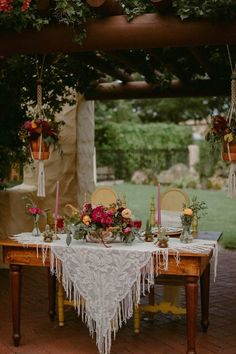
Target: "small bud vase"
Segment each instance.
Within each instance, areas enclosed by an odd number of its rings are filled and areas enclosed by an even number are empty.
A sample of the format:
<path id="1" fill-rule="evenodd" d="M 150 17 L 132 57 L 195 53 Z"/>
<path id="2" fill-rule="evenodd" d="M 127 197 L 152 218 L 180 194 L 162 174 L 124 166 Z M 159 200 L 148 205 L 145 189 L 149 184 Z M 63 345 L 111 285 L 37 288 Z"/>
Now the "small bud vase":
<path id="1" fill-rule="evenodd" d="M 41 236 L 41 233 L 39 229 L 38 221 L 34 220 L 34 227 L 32 231 L 32 235 L 35 237 Z"/>
<path id="2" fill-rule="evenodd" d="M 180 241 L 184 243 L 190 243 L 194 240 L 193 239 L 191 232 L 191 223 L 187 224 L 182 224 L 182 228 L 183 228 L 182 232 L 180 236 Z"/>

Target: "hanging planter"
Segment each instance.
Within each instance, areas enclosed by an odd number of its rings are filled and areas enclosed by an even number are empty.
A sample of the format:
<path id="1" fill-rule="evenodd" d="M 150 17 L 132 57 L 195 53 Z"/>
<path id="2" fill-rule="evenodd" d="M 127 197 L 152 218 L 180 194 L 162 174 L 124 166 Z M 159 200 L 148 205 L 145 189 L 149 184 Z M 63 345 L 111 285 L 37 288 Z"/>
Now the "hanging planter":
<path id="1" fill-rule="evenodd" d="M 38 189 L 37 196 L 41 197 L 45 197 L 45 183 L 44 160 L 48 159 L 50 155 L 50 146 L 52 145 L 54 149 L 58 148 L 60 149 L 59 139 L 59 135 L 61 127 L 65 122 L 61 121 L 58 122 L 53 119 L 47 119 L 44 113 L 42 106 L 42 81 L 38 79 L 37 88 L 37 105 L 33 113 L 33 119 L 25 121 L 19 133 L 19 136 L 23 142 L 29 147 L 28 150 L 30 150 L 32 159 L 38 161 Z"/>
<path id="2" fill-rule="evenodd" d="M 46 160 L 48 159 L 50 155 L 49 147 L 40 137 L 38 138 L 33 140 L 32 138 L 30 141 L 30 146 L 31 152 L 33 159 L 38 160 Z"/>
<path id="3" fill-rule="evenodd" d="M 236 197 L 236 69 L 232 72 L 231 81 L 231 104 L 227 116 L 218 115 L 212 118 L 211 126 L 206 135 L 206 140 L 210 142 L 213 147 L 218 143 L 223 143 L 223 149 L 222 156 L 223 160 L 230 162 L 229 176 L 228 181 L 228 195 L 231 197 Z"/>
<path id="4" fill-rule="evenodd" d="M 222 157 L 224 161 L 227 161 L 236 162 L 236 143 L 224 143 L 223 146 L 223 150 Z"/>

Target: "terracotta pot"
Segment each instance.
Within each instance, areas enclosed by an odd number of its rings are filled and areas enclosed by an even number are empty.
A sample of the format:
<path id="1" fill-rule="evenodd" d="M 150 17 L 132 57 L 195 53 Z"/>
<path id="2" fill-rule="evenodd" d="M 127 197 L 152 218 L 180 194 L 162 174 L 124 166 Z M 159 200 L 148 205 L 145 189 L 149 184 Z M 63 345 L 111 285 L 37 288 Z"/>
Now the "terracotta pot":
<path id="1" fill-rule="evenodd" d="M 234 143 L 228 143 L 230 144 L 224 143 L 223 148 L 223 152 L 222 156 L 223 160 L 228 161 L 236 161 L 236 144 Z M 228 145 L 229 147 L 230 152 L 229 154 L 228 151 Z M 230 154 L 230 157 L 229 155 Z"/>
<path id="2" fill-rule="evenodd" d="M 40 152 L 39 154 L 40 144 L 40 138 L 33 140 L 30 141 L 30 146 L 33 158 L 36 160 L 39 160 Z M 49 151 L 49 146 L 43 141 L 42 140 L 41 151 L 41 160 L 46 160 L 48 159 L 50 154 Z"/>

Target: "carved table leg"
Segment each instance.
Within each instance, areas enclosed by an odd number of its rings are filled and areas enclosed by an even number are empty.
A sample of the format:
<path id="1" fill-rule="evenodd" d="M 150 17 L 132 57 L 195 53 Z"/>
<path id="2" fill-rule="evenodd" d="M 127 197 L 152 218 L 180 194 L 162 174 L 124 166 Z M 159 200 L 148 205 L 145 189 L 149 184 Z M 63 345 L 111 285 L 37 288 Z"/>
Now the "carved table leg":
<path id="1" fill-rule="evenodd" d="M 187 320 L 187 354 L 196 354 L 195 344 L 196 338 L 196 330 L 197 312 L 197 308 L 198 286 L 198 278 L 196 277 L 187 277 L 186 288 L 186 298 Z"/>
<path id="2" fill-rule="evenodd" d="M 48 270 L 48 289 L 49 307 L 49 315 L 51 320 L 54 320 L 56 313 L 56 309 L 55 311 L 56 305 L 56 276 L 51 274 L 50 269 L 51 268 L 47 268 Z"/>
<path id="3" fill-rule="evenodd" d="M 210 264 L 208 264 L 202 275 L 200 279 L 201 291 L 201 311 L 202 315 L 201 324 L 203 332 L 206 332 L 208 328 L 209 324 L 209 297 L 210 277 Z"/>
<path id="4" fill-rule="evenodd" d="M 14 346 L 19 346 L 21 337 L 20 330 L 21 308 L 21 266 L 19 265 L 10 264 L 10 286 L 12 311 L 13 331 L 13 340 Z"/>

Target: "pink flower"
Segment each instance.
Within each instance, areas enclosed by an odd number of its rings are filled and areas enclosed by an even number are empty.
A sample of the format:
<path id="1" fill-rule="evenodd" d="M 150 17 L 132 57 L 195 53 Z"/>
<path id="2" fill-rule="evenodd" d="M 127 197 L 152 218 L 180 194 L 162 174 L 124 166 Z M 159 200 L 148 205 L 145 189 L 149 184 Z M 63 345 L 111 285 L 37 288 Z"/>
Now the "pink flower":
<path id="1" fill-rule="evenodd" d="M 43 210 L 39 208 L 35 207 L 32 207 L 28 209 L 28 212 L 33 215 L 41 215 L 43 212 Z"/>
<path id="2" fill-rule="evenodd" d="M 122 217 L 126 219 L 130 219 L 132 215 L 132 213 L 130 209 L 126 208 L 121 212 Z"/>
<path id="3" fill-rule="evenodd" d="M 131 227 L 126 227 L 123 231 L 124 234 L 126 235 L 130 234 L 131 230 Z"/>
<path id="4" fill-rule="evenodd" d="M 23 0 L 23 3 L 21 7 L 21 11 L 23 12 L 28 10 L 31 2 L 31 0 Z"/>

